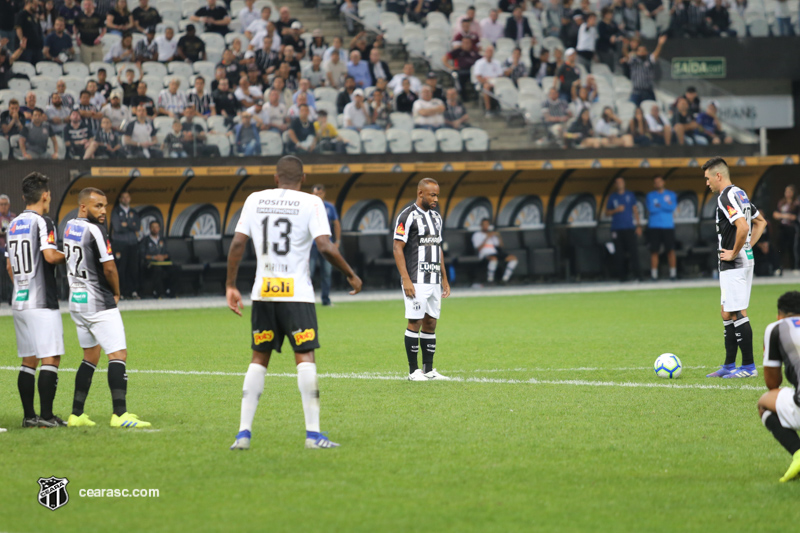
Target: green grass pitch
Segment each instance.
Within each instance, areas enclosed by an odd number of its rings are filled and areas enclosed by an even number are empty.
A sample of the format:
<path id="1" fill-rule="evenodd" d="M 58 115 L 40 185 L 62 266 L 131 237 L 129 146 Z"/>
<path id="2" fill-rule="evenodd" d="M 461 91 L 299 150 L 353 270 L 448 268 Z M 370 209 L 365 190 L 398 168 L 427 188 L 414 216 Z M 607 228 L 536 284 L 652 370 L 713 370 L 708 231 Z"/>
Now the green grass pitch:
<path id="1" fill-rule="evenodd" d="M 305 450 L 302 410 L 291 353 L 274 354 L 254 426 L 250 452 L 228 451 L 238 427 L 242 376 L 135 372 L 147 370 L 243 373 L 249 362 L 249 317 L 238 318 L 226 309 L 123 312 L 129 347 L 129 410 L 152 422 L 157 433 L 109 429 L 111 403 L 105 373 L 96 373 L 86 408 L 98 428 L 20 429 L 21 409 L 16 389 L 16 359 L 12 318 L 1 317 L 2 358 L 0 374 L 0 425 L 10 430 L 0 436 L 0 532 L 340 531 L 345 532 L 424 531 L 703 531 L 786 531 L 797 525 L 800 484 L 777 483 L 791 459 L 760 423 L 755 407 L 764 379 L 712 380 L 704 378 L 723 358 L 719 295 L 714 288 L 445 300 L 437 335 L 437 369 L 462 381 L 407 383 L 402 302 L 352 302 L 318 310 L 322 348 L 317 354 L 322 403 L 322 429 L 343 446 L 334 450 Z M 776 318 L 775 301 L 790 286 L 755 286 L 750 309 L 758 367 L 764 327 Z M 38 477 L 68 477 L 70 502 L 53 513 L 37 503 Z M 160 498 L 80 498 L 82 488 L 158 488 Z M 655 377 L 651 364 L 661 352 L 675 352 L 685 364 L 682 377 L 674 383 Z M 75 373 L 61 371 L 55 412 L 65 418 L 70 412 Z M 81 358 L 72 321 L 64 314 L 66 351 L 61 368 L 76 368 Z"/>

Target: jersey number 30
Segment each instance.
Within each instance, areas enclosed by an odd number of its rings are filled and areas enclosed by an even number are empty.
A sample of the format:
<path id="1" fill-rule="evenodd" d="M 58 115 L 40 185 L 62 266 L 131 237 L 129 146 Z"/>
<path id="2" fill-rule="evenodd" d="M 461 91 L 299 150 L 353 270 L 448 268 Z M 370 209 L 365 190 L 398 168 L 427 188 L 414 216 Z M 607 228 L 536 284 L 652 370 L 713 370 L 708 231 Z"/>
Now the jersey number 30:
<path id="1" fill-rule="evenodd" d="M 274 221 L 273 227 L 277 228 L 281 231 L 276 242 L 272 243 L 272 251 L 276 254 L 282 256 L 287 255 L 290 251 L 291 246 L 290 235 L 292 229 L 292 225 L 291 221 L 285 218 L 280 218 Z M 270 217 L 265 217 L 262 222 L 263 240 L 262 255 L 269 255 L 270 251 L 269 228 L 269 221 Z"/>
<path id="2" fill-rule="evenodd" d="M 12 262 L 12 269 L 14 274 L 18 275 L 22 273 L 29 274 L 32 272 L 33 268 L 32 253 L 30 241 L 24 240 L 20 241 L 12 240 L 7 243 L 10 249 L 10 255 L 12 255 L 14 259 Z M 21 252 L 21 258 L 19 253 L 19 252 Z"/>

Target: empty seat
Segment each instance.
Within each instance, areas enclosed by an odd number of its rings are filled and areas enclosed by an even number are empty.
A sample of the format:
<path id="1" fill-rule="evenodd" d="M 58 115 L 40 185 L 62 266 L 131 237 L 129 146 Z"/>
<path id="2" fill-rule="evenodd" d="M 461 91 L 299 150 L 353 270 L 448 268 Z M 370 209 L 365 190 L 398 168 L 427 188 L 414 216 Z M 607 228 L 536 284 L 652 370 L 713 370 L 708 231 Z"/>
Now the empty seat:
<path id="1" fill-rule="evenodd" d="M 347 129 L 339 129 L 339 136 L 347 141 L 346 150 L 348 154 L 358 154 L 362 153 L 361 140 L 359 133 L 353 130 Z"/>
<path id="2" fill-rule="evenodd" d="M 324 101 L 331 102 L 335 104 L 337 100 L 338 96 L 338 91 L 331 87 L 319 87 L 314 90 L 314 96 L 317 103 Z"/>
<path id="3" fill-rule="evenodd" d="M 386 132 L 386 138 L 390 153 L 409 153 L 412 151 L 411 136 L 408 130 L 397 128 L 389 128 Z"/>
<path id="4" fill-rule="evenodd" d="M 71 76 L 82 78 L 88 78 L 90 74 L 90 70 L 88 66 L 81 62 L 72 61 L 62 64 L 63 74 Z"/>
<path id="5" fill-rule="evenodd" d="M 36 74 L 57 78 L 63 74 L 62 66 L 58 63 L 47 61 L 41 61 L 36 64 Z"/>
<path id="6" fill-rule="evenodd" d="M 207 135 L 207 143 L 213 145 L 217 146 L 219 150 L 222 157 L 226 157 L 230 155 L 231 149 L 231 144 L 229 139 L 226 135 L 220 134 L 212 133 Z"/>
<path id="7" fill-rule="evenodd" d="M 410 114 L 406 113 L 398 112 L 391 112 L 390 115 L 390 122 L 393 128 L 401 129 L 405 130 L 409 132 L 414 129 L 414 125 L 413 120 Z"/>
<path id="8" fill-rule="evenodd" d="M 261 151 L 262 155 L 282 155 L 284 147 L 281 135 L 274 131 L 261 131 L 260 134 Z"/>
<path id="9" fill-rule="evenodd" d="M 160 77 L 165 77 L 168 73 L 167 67 L 162 63 L 157 62 L 153 61 L 149 61 L 142 63 L 142 69 L 143 75 L 150 75 Z"/>
<path id="10" fill-rule="evenodd" d="M 436 138 L 433 132 L 429 130 L 419 128 L 411 131 L 411 137 L 415 152 L 422 153 L 432 153 L 437 151 L 437 143 Z"/>
<path id="11" fill-rule="evenodd" d="M 461 137 L 464 142 L 464 146 L 467 151 L 472 152 L 487 151 L 489 148 L 489 138 L 487 133 L 485 130 L 478 128 L 464 128 L 461 132 Z"/>
<path id="12" fill-rule="evenodd" d="M 26 75 L 29 79 L 37 75 L 36 68 L 30 63 L 23 61 L 15 61 L 12 66 L 12 72 Z"/>
<path id="13" fill-rule="evenodd" d="M 360 133 L 360 137 L 364 153 L 371 154 L 381 154 L 386 153 L 386 138 L 383 131 L 371 129 L 363 129 Z"/>
<path id="14" fill-rule="evenodd" d="M 457 130 L 449 128 L 441 128 L 435 132 L 435 136 L 438 142 L 438 147 L 441 152 L 461 152 L 463 149 L 463 141 L 461 135 Z"/>

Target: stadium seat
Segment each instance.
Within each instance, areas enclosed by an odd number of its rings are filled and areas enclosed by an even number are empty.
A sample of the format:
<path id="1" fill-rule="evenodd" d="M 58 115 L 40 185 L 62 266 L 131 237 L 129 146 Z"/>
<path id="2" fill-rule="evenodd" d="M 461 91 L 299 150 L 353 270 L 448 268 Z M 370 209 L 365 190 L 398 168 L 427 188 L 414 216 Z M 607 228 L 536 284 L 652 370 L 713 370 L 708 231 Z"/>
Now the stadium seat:
<path id="1" fill-rule="evenodd" d="M 761 18 L 755 18 L 748 21 L 748 30 L 751 37 L 769 37 L 769 25 L 765 19 Z"/>
<path id="2" fill-rule="evenodd" d="M 335 102 L 331 102 L 326 100 L 316 100 L 316 111 L 324 110 L 328 113 L 329 121 L 338 115 L 338 110 Z"/>
<path id="3" fill-rule="evenodd" d="M 208 280 L 222 282 L 225 277 L 227 269 L 227 263 L 226 258 L 222 250 L 222 239 L 219 237 L 194 237 L 192 244 L 194 255 L 199 263 L 204 267 L 203 273 L 201 279 L 201 284 L 205 284 Z"/>
<path id="4" fill-rule="evenodd" d="M 459 152 L 463 151 L 463 143 L 461 135 L 457 130 L 449 128 L 440 128 L 435 132 L 435 136 L 438 142 L 439 151 L 444 152 Z"/>
<path id="5" fill-rule="evenodd" d="M 226 45 L 231 46 L 235 39 L 239 39 L 243 50 L 247 49 L 249 41 L 243 33 L 235 32 L 229 32 L 225 37 L 225 41 Z"/>
<path id="6" fill-rule="evenodd" d="M 335 104 L 339 94 L 337 90 L 331 87 L 317 87 L 314 91 L 314 97 L 317 102 L 322 101 L 326 101 L 331 102 Z"/>
<path id="7" fill-rule="evenodd" d="M 621 100 L 617 102 L 617 115 L 623 123 L 622 127 L 623 131 L 627 130 L 628 124 L 633 117 L 634 116 L 636 107 L 634 103 L 627 101 L 621 101 Z"/>
<path id="8" fill-rule="evenodd" d="M 653 100 L 645 100 L 643 101 L 642 101 L 639 107 L 641 108 L 645 115 L 651 114 L 650 113 L 651 109 L 653 105 L 657 105 L 660 109 L 662 107 L 661 106 L 657 101 Z"/>
<path id="9" fill-rule="evenodd" d="M 382 154 L 386 153 L 387 147 L 385 135 L 383 131 L 372 129 L 363 129 L 360 133 L 360 137 L 364 153 L 369 154 Z"/>
<path id="10" fill-rule="evenodd" d="M 168 9 L 166 10 L 160 10 L 159 13 L 164 21 L 168 21 L 173 23 L 177 25 L 182 19 L 182 15 L 181 11 Z"/>
<path id="11" fill-rule="evenodd" d="M 107 63 L 100 61 L 94 61 L 90 63 L 89 68 L 90 74 L 95 74 L 99 68 L 104 68 L 109 69 L 110 65 Z M 120 72 L 119 70 L 115 70 L 116 74 Z M 116 68 L 112 66 L 110 67 Z M 74 74 L 69 74 L 72 75 Z"/>
<path id="12" fill-rule="evenodd" d="M 9 141 L 4 137 L 0 136 L 0 160 L 7 160 L 9 155 L 10 151 Z"/>
<path id="13" fill-rule="evenodd" d="M 416 128 L 411 131 L 411 137 L 415 152 L 422 153 L 432 153 L 437 151 L 437 143 L 436 138 L 433 132 L 429 130 L 420 128 Z"/>
<path id="14" fill-rule="evenodd" d="M 629 79 L 624 76 L 617 75 L 612 78 L 612 85 L 615 92 L 616 98 L 614 99 L 625 98 L 629 98 L 632 91 L 632 84 Z"/>
<path id="15" fill-rule="evenodd" d="M 542 44 L 544 48 L 548 49 L 552 52 L 554 49 L 558 48 L 564 50 L 565 48 L 562 41 L 558 37 L 550 36 L 544 39 Z"/>
<path id="16" fill-rule="evenodd" d="M 387 145 L 391 153 L 409 153 L 412 151 L 411 138 L 409 131 L 404 129 L 396 128 L 389 128 L 386 132 Z"/>
<path id="17" fill-rule="evenodd" d="M 194 74 L 194 71 L 192 65 L 188 63 L 180 61 L 172 61 L 167 64 L 167 69 L 169 74 L 178 75 L 188 79 L 190 77 Z"/>
<path id="18" fill-rule="evenodd" d="M 227 132 L 228 128 L 226 124 L 226 117 L 219 115 L 209 116 L 206 120 L 207 126 L 209 130 L 214 132 L 223 134 Z"/>
<path id="19" fill-rule="evenodd" d="M 138 68 L 136 64 L 131 62 L 121 62 L 116 64 L 116 74 L 124 74 L 129 69 L 131 69 L 138 73 Z M 106 64 L 105 67 L 108 73 L 110 65 Z M 101 66 L 100 68 L 105 68 Z"/>
<path id="20" fill-rule="evenodd" d="M 200 75 L 204 77 L 206 81 L 206 85 L 210 87 L 210 83 L 214 80 L 215 76 L 215 64 L 209 61 L 199 61 L 194 63 L 193 62 L 194 73 Z"/>
<path id="21" fill-rule="evenodd" d="M 398 112 L 391 112 L 390 115 L 390 122 L 393 128 L 403 129 L 410 132 L 414 129 L 414 125 L 413 120 L 410 114 L 406 113 Z"/>
<path id="22" fill-rule="evenodd" d="M 10 99 L 17 97 L 17 92 L 9 89 L 0 90 L 0 103 L 6 104 Z"/>
<path id="23" fill-rule="evenodd" d="M 48 93 L 55 92 L 57 80 L 52 77 L 44 75 L 39 75 L 41 76 L 36 76 L 30 79 L 30 81 L 32 88 L 44 91 Z"/>
<path id="24" fill-rule="evenodd" d="M 29 79 L 37 75 L 35 67 L 30 63 L 23 61 L 15 61 L 13 64 L 11 69 L 13 73 L 22 74 L 26 75 Z"/>
<path id="25" fill-rule="evenodd" d="M 121 36 L 112 33 L 106 32 L 101 39 L 101 43 L 104 54 L 108 52 L 114 44 L 118 44 L 121 40 Z"/>
<path id="26" fill-rule="evenodd" d="M 358 256 L 357 265 L 358 275 L 365 280 L 374 273 L 383 270 L 381 278 L 383 286 L 389 286 L 392 275 L 395 269 L 394 259 L 387 245 L 387 239 L 385 234 L 363 233 L 357 235 Z"/>
<path id="27" fill-rule="evenodd" d="M 380 11 L 376 8 L 371 8 L 367 6 L 363 6 L 361 1 L 359 2 L 358 9 L 358 15 L 361 20 L 363 25 L 368 28 L 374 30 L 378 29 L 380 22 Z"/>
<path id="28" fill-rule="evenodd" d="M 546 231 L 543 227 L 542 229 L 522 230 L 521 235 L 522 244 L 526 248 L 528 256 L 528 271 L 530 275 L 545 276 L 551 276 L 557 274 L 557 250 L 548 245 Z"/>
<path id="29" fill-rule="evenodd" d="M 544 92 L 536 80 L 535 78 L 524 77 L 517 80 L 520 101 L 524 95 L 534 97 L 539 100 L 543 100 L 546 96 Z"/>
<path id="30" fill-rule="evenodd" d="M 282 154 L 284 149 L 284 145 L 280 134 L 273 131 L 261 131 L 259 135 L 260 136 L 261 152 L 262 156 L 277 156 Z"/>
<path id="31" fill-rule="evenodd" d="M 180 90 L 187 91 L 191 87 L 189 81 L 188 77 L 177 74 L 170 74 L 162 78 L 163 87 L 167 88 L 172 80 L 176 79 L 180 81 Z"/>
<path id="32" fill-rule="evenodd" d="M 444 233 L 444 240 L 446 244 L 446 255 L 448 264 L 451 264 L 456 270 L 466 274 L 470 280 L 474 280 L 478 270 L 484 263 L 474 252 L 471 240 L 471 232 L 460 230 L 452 230 Z"/>
<path id="33" fill-rule="evenodd" d="M 206 45 L 206 50 L 209 51 L 215 50 L 220 52 L 220 53 L 226 49 L 225 39 L 218 33 L 204 32 L 199 35 L 200 39 L 203 40 Z"/>
<path id="34" fill-rule="evenodd" d="M 11 78 L 7 84 L 9 89 L 14 91 L 23 93 L 31 90 L 31 83 L 28 79 L 20 78 Z"/>
<path id="35" fill-rule="evenodd" d="M 206 138 L 208 144 L 212 144 L 218 147 L 221 157 L 228 157 L 231 153 L 231 144 L 229 138 L 223 134 L 209 133 Z"/>
<path id="36" fill-rule="evenodd" d="M 148 61 L 142 63 L 142 71 L 143 75 L 150 75 L 159 77 L 164 78 L 168 73 L 167 67 L 162 63 L 154 61 Z"/>
<path id="37" fill-rule="evenodd" d="M 81 62 L 72 61 L 63 64 L 63 74 L 80 78 L 88 78 L 90 74 L 90 70 L 88 66 Z"/>
<path id="38" fill-rule="evenodd" d="M 494 94 L 500 104 L 501 109 L 507 111 L 516 110 L 519 97 L 516 87 L 503 85 L 499 87 L 495 86 L 494 89 Z"/>
<path id="39" fill-rule="evenodd" d="M 604 258 L 605 250 L 598 244 L 596 235 L 597 231 L 597 227 L 570 227 L 568 230 L 568 241 L 571 247 L 570 256 L 572 264 L 572 272 L 578 275 L 597 275 L 603 273 L 605 263 Z"/>
<path id="40" fill-rule="evenodd" d="M 153 124 L 159 132 L 164 131 L 169 132 L 175 119 L 171 117 L 165 116 L 157 116 L 153 118 Z"/>
<path id="41" fill-rule="evenodd" d="M 361 138 L 358 132 L 348 129 L 339 129 L 339 135 L 348 142 L 346 148 L 347 154 L 358 154 L 362 153 L 362 147 Z"/>
<path id="42" fill-rule="evenodd" d="M 658 33 L 658 29 L 656 23 L 653 19 L 648 16 L 640 16 L 640 31 L 642 39 L 655 39 Z"/>
<path id="43" fill-rule="evenodd" d="M 402 42 L 403 32 L 403 25 L 398 21 L 393 21 L 387 20 L 380 23 L 381 30 L 383 31 L 386 43 L 392 45 L 397 45 Z M 391 14 L 397 16 L 393 13 L 385 12 L 381 14 L 383 15 Z"/>
<path id="44" fill-rule="evenodd" d="M 49 61 L 41 61 L 36 64 L 36 73 L 39 75 L 49 76 L 50 77 L 57 78 L 63 75 L 63 70 L 61 65 L 57 63 Z"/>
<path id="45" fill-rule="evenodd" d="M 382 29 L 386 23 L 391 24 L 398 24 L 403 25 L 400 16 L 396 13 L 389 11 L 385 11 L 380 13 L 380 25 Z"/>
<path id="46" fill-rule="evenodd" d="M 197 291 L 201 273 L 205 266 L 195 261 L 192 250 L 192 239 L 188 239 L 183 237 L 166 237 L 166 244 L 167 251 L 173 264 L 173 268 L 177 270 L 181 275 L 176 277 L 181 281 L 189 281 L 192 287 L 193 292 Z"/>
<path id="47" fill-rule="evenodd" d="M 535 96 L 526 94 L 524 95 L 520 94 L 517 105 L 520 110 L 522 110 L 528 123 L 536 123 L 541 122 L 541 112 L 543 100 Z"/>
<path id="48" fill-rule="evenodd" d="M 500 37 L 495 43 L 495 49 L 497 53 L 504 57 L 508 57 L 512 51 L 517 45 L 515 40 L 510 38 Z"/>
<path id="49" fill-rule="evenodd" d="M 489 138 L 487 132 L 482 129 L 469 127 L 471 128 L 464 128 L 461 132 L 462 137 L 466 151 L 473 152 L 478 152 L 487 151 L 489 148 Z"/>

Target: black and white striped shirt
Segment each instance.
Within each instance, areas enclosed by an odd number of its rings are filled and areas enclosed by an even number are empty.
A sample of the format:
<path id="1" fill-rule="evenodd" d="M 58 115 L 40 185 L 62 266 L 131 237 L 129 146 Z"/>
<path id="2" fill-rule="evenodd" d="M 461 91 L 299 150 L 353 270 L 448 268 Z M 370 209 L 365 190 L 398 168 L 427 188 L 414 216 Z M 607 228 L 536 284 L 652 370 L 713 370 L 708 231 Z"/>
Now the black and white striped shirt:
<path id="1" fill-rule="evenodd" d="M 394 230 L 394 240 L 399 240 L 405 243 L 404 252 L 406 267 L 412 282 L 416 284 L 441 284 L 442 278 L 442 219 L 438 212 L 431 210 L 425 211 L 414 203 L 403 209 L 397 218 Z"/>
<path id="2" fill-rule="evenodd" d="M 113 130 L 109 130 L 108 132 L 101 130 L 95 134 L 94 138 L 99 144 L 103 145 L 107 145 L 111 148 L 113 148 L 119 144 L 120 144 L 120 137 L 118 133 Z"/>
<path id="3" fill-rule="evenodd" d="M 215 104 L 212 96 L 208 93 L 198 96 L 196 89 L 191 89 L 188 93 L 187 99 L 189 104 L 194 106 L 196 111 L 202 116 L 210 115 L 212 108 L 215 108 Z"/>
<path id="4" fill-rule="evenodd" d="M 154 38 L 153 42 L 148 43 L 147 39 L 143 39 L 137 43 L 134 49 L 134 55 L 137 60 L 142 61 L 156 61 L 158 58 L 158 46 Z"/>
<path id="5" fill-rule="evenodd" d="M 169 89 L 165 89 L 160 92 L 158 97 L 157 106 L 159 109 L 163 108 L 177 115 L 181 115 L 188 104 L 186 95 L 182 90 L 177 90 L 174 94 L 169 91 Z"/>
<path id="6" fill-rule="evenodd" d="M 90 129 L 90 135 L 99 130 L 100 126 L 100 121 L 96 119 L 83 117 L 85 122 L 89 125 Z M 74 108 L 83 111 L 90 111 L 95 114 L 98 110 L 96 106 L 92 104 L 82 105 L 84 104 L 76 104 Z"/>
<path id="7" fill-rule="evenodd" d="M 654 64 L 651 55 L 643 59 L 637 56 L 629 59 L 630 77 L 634 91 L 647 91 L 653 89 L 654 75 Z"/>

